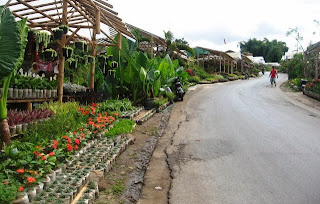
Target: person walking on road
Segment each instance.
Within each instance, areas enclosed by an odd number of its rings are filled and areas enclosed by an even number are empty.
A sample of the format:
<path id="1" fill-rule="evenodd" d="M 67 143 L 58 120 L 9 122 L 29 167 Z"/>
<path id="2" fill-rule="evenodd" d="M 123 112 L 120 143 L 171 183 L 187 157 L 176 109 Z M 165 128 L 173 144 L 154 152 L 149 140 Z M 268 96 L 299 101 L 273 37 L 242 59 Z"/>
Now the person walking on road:
<path id="1" fill-rule="evenodd" d="M 272 77 L 270 79 L 271 87 L 273 87 L 273 82 L 276 88 L 276 84 L 275 77 L 279 78 L 278 77 L 277 70 L 276 70 L 274 66 L 273 66 L 271 71 L 269 75 L 269 77 Z"/>

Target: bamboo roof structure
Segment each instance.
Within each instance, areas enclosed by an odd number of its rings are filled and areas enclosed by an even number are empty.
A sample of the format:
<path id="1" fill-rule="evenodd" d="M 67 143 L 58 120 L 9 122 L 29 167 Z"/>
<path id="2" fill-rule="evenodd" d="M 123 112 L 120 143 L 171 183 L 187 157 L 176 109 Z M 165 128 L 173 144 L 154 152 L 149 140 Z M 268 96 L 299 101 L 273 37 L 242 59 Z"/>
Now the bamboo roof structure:
<path id="1" fill-rule="evenodd" d="M 134 37 L 128 29 L 122 19 L 118 17 L 118 13 L 112 10 L 113 6 L 104 0 L 9 0 L 6 5 L 16 17 L 20 19 L 27 18 L 28 25 L 29 27 L 41 30 L 49 30 L 63 24 L 68 25 L 70 29 L 80 29 L 84 28 L 91 29 L 96 29 L 97 34 L 102 33 L 108 37 L 109 37 L 108 33 L 101 29 L 101 24 L 114 28 L 117 32 L 128 36 L 134 38 Z M 64 5 L 66 11 L 64 14 Z"/>
<path id="2" fill-rule="evenodd" d="M 37 30 L 47 30 L 53 34 L 52 28 L 56 28 L 62 25 L 67 25 L 69 28 L 69 33 L 63 35 L 61 39 L 57 41 L 58 45 L 59 55 L 58 94 L 58 100 L 62 102 L 63 96 L 63 83 L 65 58 L 63 55 L 61 48 L 73 41 L 80 39 L 84 39 L 90 43 L 92 47 L 92 56 L 96 56 L 100 51 L 96 51 L 96 46 L 99 45 L 103 47 L 108 46 L 116 46 L 120 51 L 121 47 L 121 40 L 118 42 L 111 37 L 105 29 L 105 27 L 112 28 L 119 33 L 119 40 L 123 34 L 124 35 L 133 38 L 135 38 L 127 28 L 122 19 L 118 17 L 118 13 L 113 10 L 113 6 L 104 0 L 8 0 L 4 7 L 8 7 L 17 20 L 27 18 L 27 22 L 28 26 Z M 90 88 L 94 89 L 94 73 L 95 68 L 94 63 L 92 63 L 90 73 Z M 101 33 L 111 41 L 101 44 L 97 43 L 97 34 Z M 84 37 L 79 34 L 83 29 L 90 30 L 91 39 Z"/>
<path id="3" fill-rule="evenodd" d="M 221 56 L 219 57 L 225 58 L 231 61 L 236 61 L 235 59 L 226 53 L 221 51 L 211 49 L 197 46 L 196 49 L 199 48 L 209 52 L 211 54 L 217 56 Z"/>

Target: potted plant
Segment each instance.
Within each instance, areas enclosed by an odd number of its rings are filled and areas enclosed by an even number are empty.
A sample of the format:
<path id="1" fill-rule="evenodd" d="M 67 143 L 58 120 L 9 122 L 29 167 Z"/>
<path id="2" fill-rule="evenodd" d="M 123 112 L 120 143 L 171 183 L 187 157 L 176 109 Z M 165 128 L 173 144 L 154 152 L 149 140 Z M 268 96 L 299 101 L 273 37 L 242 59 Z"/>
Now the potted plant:
<path id="1" fill-rule="evenodd" d="M 53 61 L 58 55 L 56 51 L 50 48 L 51 49 L 47 49 L 42 53 L 44 54 L 44 58 L 48 61 Z"/>
<path id="2" fill-rule="evenodd" d="M 68 59 L 68 58 L 72 57 L 73 53 L 73 48 L 68 46 L 64 46 L 63 48 L 62 46 L 63 55 L 64 57 Z"/>
<path id="3" fill-rule="evenodd" d="M 114 68 L 118 68 L 118 63 L 116 61 L 112 61 L 114 62 L 111 62 L 111 66 L 114 70 Z"/>
<path id="4" fill-rule="evenodd" d="M 74 69 L 76 68 L 77 64 L 77 59 L 73 58 L 69 58 L 65 61 L 68 63 L 69 67 L 69 68 Z"/>
<path id="5" fill-rule="evenodd" d="M 75 47 L 78 49 L 86 52 L 87 50 L 87 42 L 83 41 L 76 41 L 75 43 Z"/>
<path id="6" fill-rule="evenodd" d="M 54 39 L 55 39 L 59 40 L 63 38 L 62 37 L 64 33 L 63 29 L 57 28 L 58 29 L 54 29 L 53 32 Z"/>
<path id="7" fill-rule="evenodd" d="M 69 27 L 66 25 L 60 25 L 59 28 L 63 30 L 64 34 L 67 34 L 69 30 Z"/>

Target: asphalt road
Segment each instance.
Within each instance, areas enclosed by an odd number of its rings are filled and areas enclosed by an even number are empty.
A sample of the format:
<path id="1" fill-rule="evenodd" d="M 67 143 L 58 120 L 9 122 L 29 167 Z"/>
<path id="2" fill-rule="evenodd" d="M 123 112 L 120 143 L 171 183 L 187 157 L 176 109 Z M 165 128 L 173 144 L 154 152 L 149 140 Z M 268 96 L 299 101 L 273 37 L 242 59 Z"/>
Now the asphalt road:
<path id="1" fill-rule="evenodd" d="M 178 204 L 230 203 L 234 204 L 245 203 L 291 203 L 320 203 L 320 118 L 319 114 L 298 106 L 289 101 L 279 88 L 280 83 L 286 80 L 288 76 L 280 74 L 276 88 L 270 88 L 268 73 L 257 79 L 243 80 L 211 85 L 207 85 L 188 99 L 181 113 L 182 119 L 174 133 L 171 148 L 168 148 L 169 162 L 173 178 L 169 193 L 169 203 Z"/>

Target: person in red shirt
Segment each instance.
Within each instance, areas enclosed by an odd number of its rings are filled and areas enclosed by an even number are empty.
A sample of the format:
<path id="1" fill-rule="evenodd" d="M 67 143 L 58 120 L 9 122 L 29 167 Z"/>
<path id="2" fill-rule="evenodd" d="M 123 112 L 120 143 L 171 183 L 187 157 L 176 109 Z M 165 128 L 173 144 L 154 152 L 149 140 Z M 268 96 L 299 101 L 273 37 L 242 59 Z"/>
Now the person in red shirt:
<path id="1" fill-rule="evenodd" d="M 276 84 L 275 77 L 279 78 L 278 77 L 277 70 L 276 70 L 274 66 L 273 66 L 271 71 L 269 77 L 272 77 L 270 78 L 271 86 L 272 88 L 273 86 L 273 82 L 276 88 Z"/>

